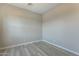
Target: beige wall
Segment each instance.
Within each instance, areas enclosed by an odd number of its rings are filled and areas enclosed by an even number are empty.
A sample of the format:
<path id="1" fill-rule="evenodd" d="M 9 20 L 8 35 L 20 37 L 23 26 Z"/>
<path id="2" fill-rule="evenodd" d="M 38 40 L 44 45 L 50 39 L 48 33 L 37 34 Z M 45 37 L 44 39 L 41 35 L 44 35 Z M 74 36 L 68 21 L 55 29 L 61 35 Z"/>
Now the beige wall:
<path id="1" fill-rule="evenodd" d="M 1 12 L 2 14 L 1 10 L 2 4 L 0 4 L 0 47 L 3 47 L 4 44 L 2 43 L 4 43 L 2 37 L 3 32 L 2 34 L 3 31 L 2 22 L 2 16 Z"/>
<path id="2" fill-rule="evenodd" d="M 63 47 L 71 50 L 77 52 L 79 52 L 79 45 L 78 47 L 79 43 L 79 4 L 60 4 L 62 5 L 58 6 L 54 9 L 52 9 L 45 14 L 43 16 L 43 40 L 46 40 L 52 43 L 53 44 L 55 44 Z"/>
<path id="3" fill-rule="evenodd" d="M 29 42 L 33 41 L 40 40 L 42 39 L 42 35 L 41 37 L 42 31 L 41 33 L 42 29 L 42 20 L 40 15 L 38 14 L 36 14 L 27 10 L 22 9 L 12 6 L 11 6 L 7 4 L 3 4 L 2 6 L 1 4 L 1 14 L 2 18 L 1 21 L 2 25 L 1 25 L 3 30 L 2 33 L 2 39 L 0 39 L 0 42 L 4 42 L 0 44 L 0 47 L 4 47 L 18 44 L 26 42 L 26 43 Z"/>

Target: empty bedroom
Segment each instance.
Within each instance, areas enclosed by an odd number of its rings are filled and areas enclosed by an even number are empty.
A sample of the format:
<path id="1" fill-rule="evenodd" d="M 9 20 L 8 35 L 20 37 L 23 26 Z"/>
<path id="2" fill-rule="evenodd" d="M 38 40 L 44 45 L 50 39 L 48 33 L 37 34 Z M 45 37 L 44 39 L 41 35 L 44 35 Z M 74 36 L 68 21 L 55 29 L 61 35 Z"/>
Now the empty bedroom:
<path id="1" fill-rule="evenodd" d="M 75 3 L 0 3 L 0 56 L 79 56 L 79 45 L 78 47 L 79 43 L 79 4 Z"/>

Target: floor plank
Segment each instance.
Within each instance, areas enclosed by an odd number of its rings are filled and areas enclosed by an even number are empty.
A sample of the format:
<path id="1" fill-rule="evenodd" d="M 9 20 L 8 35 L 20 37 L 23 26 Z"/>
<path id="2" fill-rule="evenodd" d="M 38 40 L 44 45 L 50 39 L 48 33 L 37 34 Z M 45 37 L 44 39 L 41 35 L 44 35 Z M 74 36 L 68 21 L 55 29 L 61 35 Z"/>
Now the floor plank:
<path id="1" fill-rule="evenodd" d="M 0 56 L 74 56 L 76 55 L 69 52 L 65 51 L 50 44 L 46 42 L 42 41 L 39 42 L 33 43 L 32 44 L 24 45 L 12 48 L 11 48 L 4 50 L 0 50 L 0 53 L 2 53 L 4 54 L 0 54 Z"/>

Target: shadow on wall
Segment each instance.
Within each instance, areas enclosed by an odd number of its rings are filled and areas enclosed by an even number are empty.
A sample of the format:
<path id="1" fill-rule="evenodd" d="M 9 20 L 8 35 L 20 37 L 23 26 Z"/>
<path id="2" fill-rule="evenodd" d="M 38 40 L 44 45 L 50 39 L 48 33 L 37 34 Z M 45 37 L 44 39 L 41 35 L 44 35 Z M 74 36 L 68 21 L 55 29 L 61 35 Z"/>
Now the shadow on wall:
<path id="1" fill-rule="evenodd" d="M 0 48 L 1 48 L 6 45 L 4 40 L 3 37 L 3 24 L 1 16 L 0 17 Z"/>
<path id="2" fill-rule="evenodd" d="M 42 20 L 45 22 L 51 22 L 53 20 L 53 21 L 63 17 L 64 18 L 65 18 L 77 12 L 78 11 L 75 5 L 76 4 L 61 4 L 61 5 L 56 7 L 55 9 L 51 9 L 50 11 L 43 15 L 43 17 L 45 20 L 46 21 Z M 45 17 L 46 16 L 48 17 Z M 54 19 L 52 19 L 52 18 L 53 18 Z"/>

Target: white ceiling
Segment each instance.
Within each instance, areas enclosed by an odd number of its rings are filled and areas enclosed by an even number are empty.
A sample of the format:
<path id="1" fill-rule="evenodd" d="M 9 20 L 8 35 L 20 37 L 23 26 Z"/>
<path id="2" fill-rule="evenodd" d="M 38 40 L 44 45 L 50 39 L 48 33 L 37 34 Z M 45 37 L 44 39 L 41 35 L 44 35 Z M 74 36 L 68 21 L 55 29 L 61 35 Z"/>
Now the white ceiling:
<path id="1" fill-rule="evenodd" d="M 32 5 L 28 5 L 28 3 L 10 3 L 10 4 L 15 6 L 18 7 L 26 9 L 36 13 L 41 14 L 46 13 L 49 9 L 53 8 L 57 5 L 59 4 L 55 3 L 32 3 Z"/>

